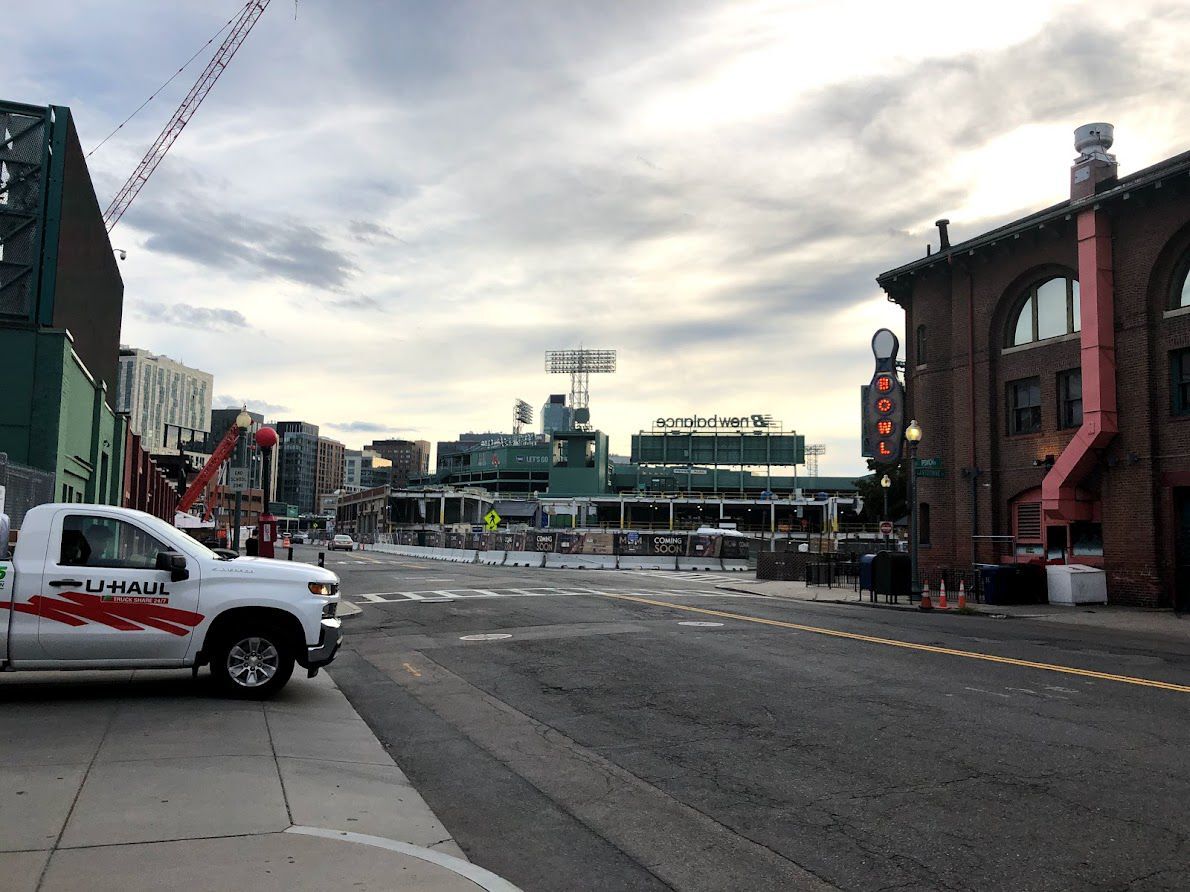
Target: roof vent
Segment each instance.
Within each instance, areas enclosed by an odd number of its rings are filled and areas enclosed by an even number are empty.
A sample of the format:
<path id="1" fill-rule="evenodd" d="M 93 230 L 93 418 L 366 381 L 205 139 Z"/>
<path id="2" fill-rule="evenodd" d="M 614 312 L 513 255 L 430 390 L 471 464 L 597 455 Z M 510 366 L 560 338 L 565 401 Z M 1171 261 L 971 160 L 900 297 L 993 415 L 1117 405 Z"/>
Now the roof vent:
<path id="1" fill-rule="evenodd" d="M 1075 129 L 1075 148 L 1080 154 L 1075 160 L 1071 170 L 1071 200 L 1076 201 L 1085 200 L 1116 181 L 1117 173 L 1116 157 L 1108 152 L 1114 142 L 1114 128 L 1111 124 L 1099 122 L 1084 125 Z"/>
<path id="2" fill-rule="evenodd" d="M 1093 159 L 1110 162 L 1115 162 L 1115 156 L 1108 153 L 1114 142 L 1114 126 L 1108 123 L 1099 122 L 1087 124 L 1079 127 L 1075 130 L 1075 148 L 1080 154 L 1078 161 Z"/>

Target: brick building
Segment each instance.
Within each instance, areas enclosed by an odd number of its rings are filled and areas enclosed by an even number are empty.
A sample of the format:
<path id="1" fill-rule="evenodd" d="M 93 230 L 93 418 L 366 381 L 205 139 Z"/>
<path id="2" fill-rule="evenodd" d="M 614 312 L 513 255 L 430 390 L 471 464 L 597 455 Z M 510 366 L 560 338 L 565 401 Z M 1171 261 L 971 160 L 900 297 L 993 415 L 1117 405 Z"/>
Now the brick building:
<path id="1" fill-rule="evenodd" d="M 393 470 L 391 480 L 392 486 L 401 487 L 407 485 L 410 478 L 429 474 L 430 442 L 423 440 L 414 441 L 397 439 L 375 441 L 363 448 L 382 457 L 390 462 Z"/>
<path id="2" fill-rule="evenodd" d="M 1190 212 L 1190 151 L 1125 177 L 1118 177 L 1109 125 L 1088 125 L 1076 131 L 1077 158 L 1071 172 L 1071 199 L 956 245 L 949 244 L 946 221 L 939 221 L 940 250 L 879 276 L 877 282 L 905 312 L 907 417 L 916 417 L 924 431 L 919 457 L 941 459 L 943 477 L 918 477 L 923 571 L 978 562 L 1064 562 L 1104 567 L 1111 601 L 1154 606 L 1185 604 L 1190 593 Z"/>
<path id="3" fill-rule="evenodd" d="M 321 436 L 318 438 L 315 483 L 315 496 L 320 499 L 324 495 L 336 492 L 343 487 L 344 469 L 344 457 L 345 449 L 344 444 L 329 438 Z"/>

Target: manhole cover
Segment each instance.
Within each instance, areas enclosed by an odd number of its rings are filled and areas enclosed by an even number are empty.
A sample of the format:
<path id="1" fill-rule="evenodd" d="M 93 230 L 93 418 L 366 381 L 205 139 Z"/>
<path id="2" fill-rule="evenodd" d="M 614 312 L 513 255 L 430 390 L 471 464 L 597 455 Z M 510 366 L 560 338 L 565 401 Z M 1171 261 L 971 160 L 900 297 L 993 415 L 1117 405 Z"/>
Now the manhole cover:
<path id="1" fill-rule="evenodd" d="M 680 621 L 679 625 L 695 627 L 721 627 L 725 624 L 719 622 L 697 621 Z"/>
<path id="2" fill-rule="evenodd" d="M 485 634 L 478 634 L 461 636 L 459 640 L 468 641 L 485 641 L 507 639 L 511 638 L 512 634 L 498 633 L 489 633 Z"/>

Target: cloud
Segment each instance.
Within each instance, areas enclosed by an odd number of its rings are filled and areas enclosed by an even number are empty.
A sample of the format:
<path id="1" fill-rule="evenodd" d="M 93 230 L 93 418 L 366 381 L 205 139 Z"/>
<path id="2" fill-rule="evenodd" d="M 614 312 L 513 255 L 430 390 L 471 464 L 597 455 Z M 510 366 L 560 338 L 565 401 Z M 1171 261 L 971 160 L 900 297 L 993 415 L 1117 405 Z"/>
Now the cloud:
<path id="1" fill-rule="evenodd" d="M 351 422 L 327 423 L 323 426 L 337 430 L 353 433 L 389 433 L 414 432 L 416 428 L 390 426 L 381 423 L 366 421 L 353 421 Z"/>
<path id="2" fill-rule="evenodd" d="M 133 305 L 132 310 L 139 317 L 159 324 L 185 327 L 198 330 L 230 331 L 249 327 L 249 323 L 243 314 L 237 310 L 196 306 L 183 303 L 166 304 L 153 302 L 141 302 Z"/>
<path id="3" fill-rule="evenodd" d="M 235 408 L 243 406 L 247 406 L 250 410 L 261 414 L 272 415 L 290 412 L 289 407 L 265 401 L 248 398 L 243 399 L 223 394 L 215 396 L 212 404 L 214 408 Z"/>
<path id="4" fill-rule="evenodd" d="M 168 204 L 152 204 L 134 209 L 128 216 L 128 223 L 147 233 L 143 246 L 148 250 L 183 258 L 201 267 L 233 275 L 240 274 L 255 278 L 277 278 L 316 288 L 337 290 L 343 288 L 358 270 L 355 260 L 345 251 L 330 247 L 333 239 L 314 226 L 284 217 L 260 218 L 204 204 L 202 194 L 189 193 Z"/>
<path id="5" fill-rule="evenodd" d="M 350 309 L 355 309 L 376 310 L 381 309 L 381 304 L 372 297 L 364 295 L 355 295 L 355 296 L 338 299 L 330 301 L 332 305 Z"/>
<path id="6" fill-rule="evenodd" d="M 1112 120 L 1124 173 L 1187 148 L 1190 108 L 1178 98 L 1190 71 L 1190 12 L 1184 3 L 1141 0 L 1125 5 L 1016 0 L 941 17 L 933 3 L 874 4 L 849 0 L 652 0 L 648 3 L 462 4 L 309 4 L 297 25 L 271 8 L 120 224 L 116 243 L 127 248 L 125 339 L 214 371 L 226 393 L 266 393 L 290 414 L 347 434 L 396 433 L 382 419 L 400 419 L 431 440 L 465 429 L 507 429 L 515 396 L 539 405 L 569 381 L 543 373 L 542 350 L 582 345 L 619 348 L 620 372 L 590 381 L 593 416 L 622 453 L 632 432 L 660 412 L 698 411 L 708 399 L 772 413 L 817 442 L 830 442 L 823 473 L 861 473 L 855 389 L 870 375 L 872 329 L 904 323 L 874 284 L 876 274 L 923 256 L 938 217 L 950 217 L 955 242 L 1065 197 L 1074 126 L 1090 120 Z M 194 51 L 184 35 L 213 32 L 223 21 L 204 4 L 85 4 L 61 30 L 61 0 L 23 10 L 22 27 L 6 42 L 19 99 L 69 100 L 85 146 L 91 147 L 160 83 L 160 74 Z M 93 181 L 103 198 L 123 183 L 188 85 L 178 81 L 91 158 Z"/>
<path id="7" fill-rule="evenodd" d="M 375 244 L 394 241 L 399 242 L 404 241 L 385 226 L 373 222 L 358 220 L 351 220 L 348 226 L 349 232 L 358 240 L 371 244 Z"/>

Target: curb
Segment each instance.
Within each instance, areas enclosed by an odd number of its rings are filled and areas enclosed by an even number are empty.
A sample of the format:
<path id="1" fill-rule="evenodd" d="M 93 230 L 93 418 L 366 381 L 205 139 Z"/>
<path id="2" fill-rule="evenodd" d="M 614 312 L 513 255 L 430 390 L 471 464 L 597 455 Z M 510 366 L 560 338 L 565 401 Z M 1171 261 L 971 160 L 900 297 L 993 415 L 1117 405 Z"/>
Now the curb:
<path id="1" fill-rule="evenodd" d="M 490 892 L 522 892 L 519 888 L 493 873 L 468 861 L 434 850 L 386 838 L 344 831 L 294 825 L 282 832 L 312 836 L 370 846 L 405 855 L 440 866 Z"/>
<path id="2" fill-rule="evenodd" d="M 725 585 L 715 585 L 716 589 L 787 601 L 838 605 L 905 612 L 977 616 L 1002 619 L 1014 618 L 1011 614 L 994 613 L 979 609 L 968 605 L 968 613 L 960 613 L 957 607 L 941 610 L 936 608 L 928 611 L 923 611 L 916 607 L 874 602 L 856 601 L 837 599 L 808 599 L 796 598 L 784 595 L 767 593 Z"/>

